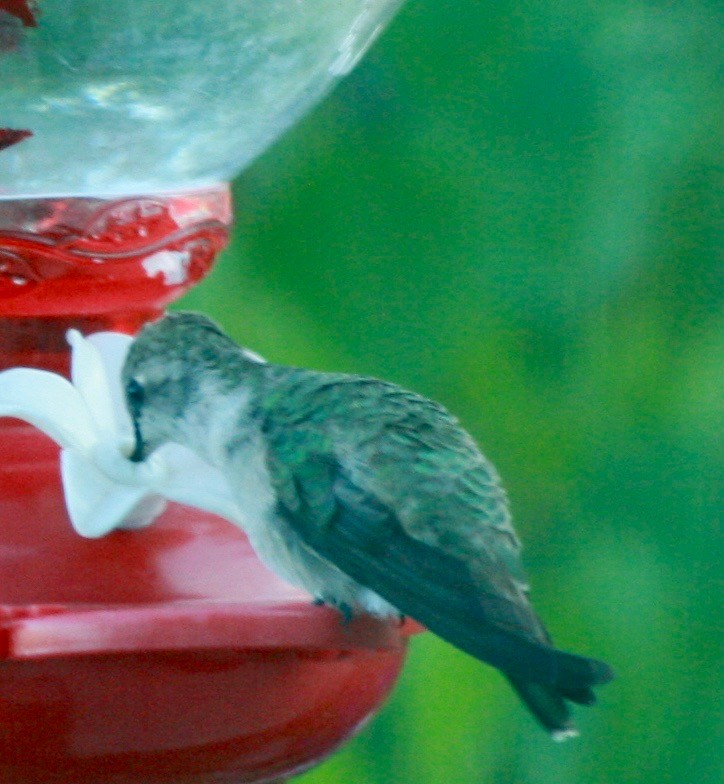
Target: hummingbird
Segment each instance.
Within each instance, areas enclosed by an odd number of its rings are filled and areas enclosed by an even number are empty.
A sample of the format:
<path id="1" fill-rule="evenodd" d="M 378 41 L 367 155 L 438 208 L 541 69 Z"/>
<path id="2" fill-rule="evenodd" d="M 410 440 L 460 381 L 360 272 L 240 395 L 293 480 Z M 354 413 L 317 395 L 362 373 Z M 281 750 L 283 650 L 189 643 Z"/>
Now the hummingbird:
<path id="1" fill-rule="evenodd" d="M 335 606 L 347 620 L 359 612 L 385 618 L 409 617 L 463 651 L 501 671 L 536 718 L 556 741 L 577 735 L 569 703 L 592 705 L 596 698 L 592 688 L 612 680 L 613 672 L 605 662 L 558 650 L 529 602 L 529 590 L 506 496 L 496 471 L 455 417 L 441 405 L 389 382 L 362 376 L 309 370 L 269 363 L 235 343 L 215 322 L 200 314 L 178 312 L 145 326 L 131 345 L 121 373 L 127 408 L 133 424 L 136 445 L 129 459 L 139 462 L 168 441 L 186 446 L 223 473 L 243 513 L 243 527 L 260 560 L 282 579 L 308 592 L 316 602 Z"/>

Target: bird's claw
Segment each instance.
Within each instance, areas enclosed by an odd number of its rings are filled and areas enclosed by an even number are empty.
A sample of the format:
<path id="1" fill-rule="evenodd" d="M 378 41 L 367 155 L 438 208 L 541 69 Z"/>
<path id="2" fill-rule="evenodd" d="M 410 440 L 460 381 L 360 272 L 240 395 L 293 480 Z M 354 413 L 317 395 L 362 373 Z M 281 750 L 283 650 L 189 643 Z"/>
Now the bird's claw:
<path id="1" fill-rule="evenodd" d="M 329 605 L 335 608 L 342 616 L 342 622 L 343 626 L 349 625 L 354 618 L 355 614 L 353 606 L 345 602 L 339 602 L 332 599 L 328 599 L 318 596 L 311 601 L 314 606 L 322 606 Z"/>

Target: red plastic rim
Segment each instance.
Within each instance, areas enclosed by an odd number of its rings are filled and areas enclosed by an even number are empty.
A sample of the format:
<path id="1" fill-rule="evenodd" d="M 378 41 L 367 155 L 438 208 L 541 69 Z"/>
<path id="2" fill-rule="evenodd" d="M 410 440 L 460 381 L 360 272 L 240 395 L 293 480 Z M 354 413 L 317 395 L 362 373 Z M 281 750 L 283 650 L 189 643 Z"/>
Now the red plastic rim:
<path id="1" fill-rule="evenodd" d="M 86 607 L 81 608 L 58 605 L 0 606 L 0 659 L 22 660 L 72 655 L 117 653 L 142 650 L 149 651 L 244 649 L 260 650 L 277 649 L 350 651 L 358 649 L 379 650 L 403 650 L 407 636 L 420 629 L 411 620 L 398 626 L 367 616 L 360 616 L 346 624 L 335 610 L 299 602 L 277 603 L 191 602 L 125 606 Z"/>

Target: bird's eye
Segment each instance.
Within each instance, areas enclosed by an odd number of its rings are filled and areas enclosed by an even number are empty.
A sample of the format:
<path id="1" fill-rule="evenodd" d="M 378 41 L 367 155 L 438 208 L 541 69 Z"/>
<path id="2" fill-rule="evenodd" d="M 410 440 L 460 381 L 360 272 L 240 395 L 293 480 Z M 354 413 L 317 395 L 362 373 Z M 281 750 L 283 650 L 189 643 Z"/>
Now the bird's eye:
<path id="1" fill-rule="evenodd" d="M 145 396 L 145 390 L 142 384 L 137 379 L 133 378 L 128 381 L 126 388 L 126 396 L 130 405 L 134 406 L 138 406 L 142 404 Z"/>

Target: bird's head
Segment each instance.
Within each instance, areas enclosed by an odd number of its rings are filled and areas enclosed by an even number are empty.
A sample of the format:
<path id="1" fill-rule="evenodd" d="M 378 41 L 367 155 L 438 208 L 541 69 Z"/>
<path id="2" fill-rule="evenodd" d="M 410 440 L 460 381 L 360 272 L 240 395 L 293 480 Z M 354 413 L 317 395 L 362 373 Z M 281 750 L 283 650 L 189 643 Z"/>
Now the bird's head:
<path id="1" fill-rule="evenodd" d="M 187 444 L 190 420 L 199 417 L 199 410 L 207 408 L 215 392 L 230 386 L 233 374 L 231 366 L 259 360 L 238 347 L 214 322 L 202 315 L 194 313 L 172 313 L 144 327 L 131 345 L 122 370 L 122 381 L 126 405 L 132 420 L 135 438 L 135 448 L 129 459 L 140 462 L 157 448 L 168 442 Z"/>

